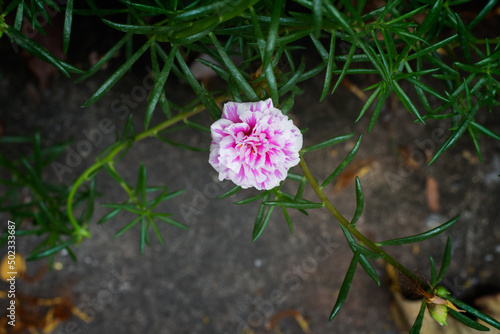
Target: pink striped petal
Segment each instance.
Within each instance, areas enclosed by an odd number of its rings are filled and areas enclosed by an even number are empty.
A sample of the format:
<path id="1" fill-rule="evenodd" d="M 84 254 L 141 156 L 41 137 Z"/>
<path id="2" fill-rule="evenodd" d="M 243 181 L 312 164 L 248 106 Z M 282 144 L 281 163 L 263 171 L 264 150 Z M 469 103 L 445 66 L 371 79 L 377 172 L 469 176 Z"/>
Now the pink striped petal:
<path id="1" fill-rule="evenodd" d="M 244 188 L 254 187 L 260 190 L 268 190 L 277 186 L 286 178 L 288 170 L 300 162 L 299 151 L 302 147 L 303 141 L 301 132 L 288 117 L 282 114 L 280 110 L 274 107 L 271 98 L 264 101 L 243 103 L 228 102 L 224 105 L 222 118 L 211 125 L 212 141 L 210 152 L 209 163 L 218 171 L 220 180 L 227 179 Z"/>

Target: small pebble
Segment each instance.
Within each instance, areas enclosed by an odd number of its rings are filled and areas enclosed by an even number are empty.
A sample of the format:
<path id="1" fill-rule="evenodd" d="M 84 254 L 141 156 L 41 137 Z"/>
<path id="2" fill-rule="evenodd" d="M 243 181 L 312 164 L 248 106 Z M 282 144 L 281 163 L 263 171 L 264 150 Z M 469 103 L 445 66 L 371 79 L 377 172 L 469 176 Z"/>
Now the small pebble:
<path id="1" fill-rule="evenodd" d="M 453 181 L 451 185 L 450 189 L 452 193 L 456 193 L 461 190 L 462 186 L 462 182 L 458 180 L 457 181 Z"/>
<path id="2" fill-rule="evenodd" d="M 495 253 L 499 253 L 500 255 L 500 244 L 498 245 L 496 245 L 495 249 Z"/>
<path id="3" fill-rule="evenodd" d="M 260 268 L 262 265 L 262 260 L 260 259 L 255 259 L 254 261 L 254 265 L 256 268 Z"/>
<path id="4" fill-rule="evenodd" d="M 486 174 L 484 178 L 483 178 L 486 185 L 493 185 L 499 182 L 500 182 L 500 177 L 498 176 L 500 173 L 500 155 L 496 154 L 495 154 L 492 160 L 492 168 L 490 172 Z"/>
<path id="5" fill-rule="evenodd" d="M 442 224 L 447 221 L 446 217 L 436 213 L 432 213 L 428 215 L 425 222 L 427 228 L 434 228 Z"/>

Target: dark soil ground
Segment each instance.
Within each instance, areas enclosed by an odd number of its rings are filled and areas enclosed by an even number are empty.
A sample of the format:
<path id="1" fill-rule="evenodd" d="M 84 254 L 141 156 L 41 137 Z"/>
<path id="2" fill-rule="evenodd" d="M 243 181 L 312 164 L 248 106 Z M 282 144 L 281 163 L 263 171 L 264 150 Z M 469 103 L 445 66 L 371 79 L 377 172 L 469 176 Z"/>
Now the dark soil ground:
<path id="1" fill-rule="evenodd" d="M 117 166 L 119 173 L 134 185 L 140 161 L 147 167 L 148 185 L 168 185 L 173 190 L 184 188 L 184 194 L 159 207 L 190 227 L 188 232 L 171 226 L 159 226 L 166 242 L 163 246 L 152 236 L 152 246 L 139 256 L 139 230 L 135 228 L 118 238 L 112 237 L 130 218 L 124 214 L 101 226 L 94 223 L 110 210 L 97 206 L 91 229 L 92 238 L 75 247 L 78 263 L 62 252 L 55 259 L 59 269 L 46 272 L 41 279 L 33 283 L 18 281 L 18 292 L 46 298 L 67 295 L 75 306 L 90 316 L 88 324 L 75 316 L 57 327 L 54 333 L 272 333 L 266 328 L 275 320 L 282 333 L 303 333 L 291 314 L 299 314 L 308 322 L 311 333 L 400 333 L 389 307 L 392 298 L 386 281 L 379 288 L 361 269 L 356 273 L 346 304 L 333 322 L 327 321 L 352 255 L 337 222 L 324 210 L 311 210 L 309 217 L 290 210 L 295 232 L 290 234 L 284 216 L 277 210 L 262 236 L 254 243 L 251 238 L 257 203 L 237 207 L 231 203 L 254 195 L 255 191 L 241 191 L 231 198 L 215 199 L 233 186 L 227 181 L 220 183 L 208 162 L 208 154 L 182 150 L 154 139 L 147 139 L 136 144 Z M 350 171 L 359 173 L 365 196 L 365 211 L 358 224 L 360 230 L 375 241 L 423 232 L 460 214 L 461 218 L 454 227 L 436 238 L 413 246 L 398 246 L 387 250 L 421 277 L 429 277 L 429 254 L 440 264 L 447 236 L 453 239 L 452 262 L 444 284 L 458 297 L 471 301 L 480 294 L 497 292 L 500 287 L 500 142 L 480 137 L 483 162 L 477 160 L 472 142 L 466 135 L 430 167 L 425 166 L 426 155 L 435 153 L 442 143 L 450 125 L 447 121 L 429 121 L 426 126 L 414 122 L 414 117 L 400 104 L 387 105 L 371 134 L 367 132 L 370 114 L 354 123 L 363 102 L 343 86 L 333 95 L 318 104 L 323 79 L 319 77 L 301 85 L 305 93 L 297 99 L 291 113 L 298 127 L 310 129 L 304 134 L 305 146 L 354 131 L 354 138 L 331 149 L 308 153 L 307 161 L 315 177 L 321 180 L 330 174 L 351 149 L 358 135 L 363 134 L 362 145 Z M 62 175 L 62 183 L 71 184 L 113 140 L 125 123 L 121 113 L 113 112 L 113 102 L 136 92 L 148 72 L 138 65 L 96 104 L 84 109 L 80 108 L 111 72 L 111 68 L 79 84 L 60 75 L 39 92 L 40 104 L 34 99 L 37 82 L 25 66 L 25 61 L 14 56 L 4 37 L 0 67 L 0 120 L 4 136 L 29 135 L 39 128 L 47 146 L 74 137 L 71 149 L 76 150 L 88 131 L 96 130 L 104 119 L 115 128 L 109 133 L 101 132 L 102 139 L 72 172 Z M 335 206 L 349 218 L 355 210 L 355 191 L 352 177 L 343 176 L 344 185 L 325 188 Z M 98 177 L 99 204 L 122 202 L 126 194 L 102 172 Z M 194 146 L 209 147 L 209 134 L 184 129 L 168 138 Z M 191 101 L 192 94 L 187 84 L 169 80 L 166 94 L 181 105 Z M 494 109 L 491 114 L 479 113 L 477 122 L 500 134 L 499 109 Z M 429 208 L 426 184 L 430 178 L 437 181 L 440 203 L 439 208 Z M 140 132 L 146 103 L 144 99 L 129 109 Z M 32 248 L 33 238 L 18 238 L 18 249 L 26 255 Z M 27 263 L 30 275 L 47 266 L 46 260 Z M 45 173 L 47 181 L 61 182 L 52 168 Z M 369 78 L 357 77 L 350 80 L 364 88 Z M 374 263 L 382 278 L 386 277 L 383 263 Z M 306 189 L 307 198 L 315 200 L 311 189 Z M 74 56 L 86 68 L 85 57 Z M 158 110 L 153 122 L 162 121 Z M 15 155 L 14 149 L 4 148 L 8 154 Z M 66 152 L 57 160 L 64 164 Z M 0 218 L 5 222 L 9 217 L 3 213 Z M 292 172 L 301 173 L 297 166 Z"/>

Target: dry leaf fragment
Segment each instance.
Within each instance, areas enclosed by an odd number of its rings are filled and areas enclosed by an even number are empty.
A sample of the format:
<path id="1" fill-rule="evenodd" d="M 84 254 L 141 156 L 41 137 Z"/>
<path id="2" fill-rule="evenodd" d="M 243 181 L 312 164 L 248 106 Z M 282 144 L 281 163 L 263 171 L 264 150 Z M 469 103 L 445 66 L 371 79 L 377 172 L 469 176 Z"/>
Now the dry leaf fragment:
<path id="1" fill-rule="evenodd" d="M 52 298 L 39 298 L 35 296 L 23 294 L 16 283 L 15 299 L 16 307 L 16 324 L 14 328 L 7 322 L 8 317 L 0 317 L 0 334 L 13 332 L 16 333 L 52 333 L 62 322 L 66 321 L 73 315 L 86 322 L 91 320 L 89 316 L 74 306 L 71 302 L 69 298 L 65 296 Z M 41 278 L 47 268 L 44 267 L 40 268 L 34 277 L 29 277 L 26 273 L 26 264 L 23 258 L 20 254 L 11 255 L 7 254 L 3 259 L 0 265 L 0 278 L 5 281 L 13 276 L 26 282 L 34 282 Z M 0 294 L 1 299 L 13 298 L 2 291 Z"/>
<path id="2" fill-rule="evenodd" d="M 365 93 L 356 85 L 346 78 L 345 77 L 341 83 L 344 86 L 352 93 L 356 96 L 362 101 L 365 102 L 367 99 L 367 97 Z"/>
<path id="3" fill-rule="evenodd" d="M 284 318 L 291 317 L 295 318 L 300 327 L 305 334 L 309 334 L 311 333 L 307 322 L 299 311 L 295 310 L 285 310 L 278 313 L 271 318 L 268 325 L 265 327 L 269 330 L 276 327 L 278 322 L 282 319 Z"/>
<path id="4" fill-rule="evenodd" d="M 14 255 L 7 254 L 3 257 L 0 267 L 0 276 L 2 280 L 6 282 L 12 275 L 13 272 L 15 276 L 22 276 L 26 271 L 26 265 L 24 260 L 22 256 L 18 253 Z"/>
<path id="5" fill-rule="evenodd" d="M 348 166 L 338 177 L 334 188 L 334 192 L 340 191 L 346 187 L 354 181 L 356 176 L 361 177 L 367 173 L 372 167 L 374 159 L 364 159 L 359 161 Z"/>
<path id="6" fill-rule="evenodd" d="M 438 212 L 440 208 L 439 188 L 438 185 L 437 181 L 434 177 L 430 176 L 427 176 L 426 183 L 426 193 L 428 209 L 432 212 Z"/>
<path id="7" fill-rule="evenodd" d="M 418 169 L 420 167 L 420 163 L 416 160 L 413 158 L 416 156 L 415 152 L 410 149 L 411 148 L 404 146 L 402 146 L 397 148 L 397 152 L 404 163 L 414 170 Z"/>

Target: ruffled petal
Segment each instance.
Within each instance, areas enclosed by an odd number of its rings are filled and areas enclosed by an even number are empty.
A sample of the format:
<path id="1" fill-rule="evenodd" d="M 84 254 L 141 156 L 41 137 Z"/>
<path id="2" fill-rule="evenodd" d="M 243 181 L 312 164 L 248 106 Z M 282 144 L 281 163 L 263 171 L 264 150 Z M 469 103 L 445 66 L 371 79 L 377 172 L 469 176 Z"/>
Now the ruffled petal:
<path id="1" fill-rule="evenodd" d="M 271 98 L 264 101 L 241 103 L 229 102 L 224 105 L 222 118 L 211 125 L 212 141 L 210 152 L 209 163 L 218 171 L 220 180 L 229 179 L 243 188 L 255 187 L 260 190 L 267 190 L 278 186 L 280 182 L 286 178 L 288 170 L 300 161 L 299 152 L 303 144 L 302 135 L 299 130 L 288 117 L 282 114 L 280 110 L 274 107 Z"/>

